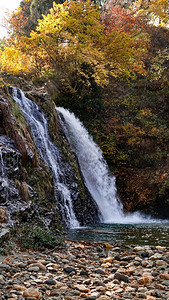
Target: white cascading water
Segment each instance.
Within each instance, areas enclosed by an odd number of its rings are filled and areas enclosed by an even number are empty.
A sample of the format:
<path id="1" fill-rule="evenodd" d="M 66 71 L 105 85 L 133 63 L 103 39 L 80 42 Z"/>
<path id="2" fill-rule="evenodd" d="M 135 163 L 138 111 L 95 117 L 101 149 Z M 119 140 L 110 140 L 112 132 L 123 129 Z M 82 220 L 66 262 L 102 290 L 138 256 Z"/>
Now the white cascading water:
<path id="1" fill-rule="evenodd" d="M 52 172 L 55 189 L 55 197 L 57 203 L 58 192 L 61 198 L 62 204 L 60 202 L 63 217 L 66 222 L 68 227 L 72 228 L 79 227 L 79 223 L 77 220 L 73 210 L 73 206 L 72 201 L 71 194 L 68 188 L 65 183 L 64 175 L 60 167 L 60 156 L 59 151 L 55 144 L 51 140 L 48 131 L 48 126 L 47 121 L 43 113 L 39 109 L 38 105 L 26 97 L 22 91 L 17 89 L 18 88 L 13 88 L 13 98 L 17 103 L 25 118 L 30 126 L 32 135 L 35 143 L 39 151 L 40 155 L 42 159 Z"/>
<path id="2" fill-rule="evenodd" d="M 75 151 L 78 158 L 80 167 L 85 180 L 85 183 L 88 189 L 98 206 L 100 215 L 100 220 L 104 223 L 142 223 L 153 221 L 148 217 L 143 216 L 139 213 L 128 214 L 126 215 L 124 214 L 122 205 L 117 198 L 116 192 L 115 177 L 111 175 L 107 165 L 105 161 L 101 150 L 94 142 L 92 138 L 84 127 L 80 120 L 76 118 L 74 114 L 65 109 L 61 107 L 56 107 L 56 111 L 58 112 L 60 123 L 70 144 Z"/>
<path id="3" fill-rule="evenodd" d="M 2 151 L 2 150 L 0 146 L 0 163 L 1 167 L 0 174 L 0 182 L 3 189 L 4 189 L 6 201 L 8 200 L 8 185 L 9 187 L 8 179 L 7 175 L 5 171 L 5 166 L 3 158 Z"/>

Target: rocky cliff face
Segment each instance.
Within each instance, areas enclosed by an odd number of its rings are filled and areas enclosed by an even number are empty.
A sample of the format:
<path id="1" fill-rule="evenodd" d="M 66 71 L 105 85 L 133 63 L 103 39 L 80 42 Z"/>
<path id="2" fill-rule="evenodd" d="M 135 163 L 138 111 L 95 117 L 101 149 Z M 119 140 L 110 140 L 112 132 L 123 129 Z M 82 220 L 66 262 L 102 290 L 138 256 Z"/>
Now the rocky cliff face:
<path id="1" fill-rule="evenodd" d="M 51 178 L 49 172 L 38 160 L 38 155 L 29 131 L 23 117 L 16 106 L 12 106 L 12 100 L 5 86 L 1 88 L 0 109 L 0 123 L 1 127 L 0 132 L 0 213 L 1 227 L 4 227 L 26 221 L 32 220 L 44 223 L 50 211 L 54 212 L 54 206 L 51 210 L 51 205 L 39 205 L 46 198 L 48 202 L 52 199 L 53 193 L 53 188 L 51 183 L 46 189 L 47 184 L 44 184 L 44 188 L 41 190 L 41 184 L 45 183 L 44 175 L 40 177 L 40 170 L 44 169 L 44 173 L 48 182 Z M 37 171 L 37 175 L 35 178 L 34 175 Z M 37 182 L 44 182 L 39 184 Z M 41 221 L 43 217 L 43 222 Z"/>
<path id="2" fill-rule="evenodd" d="M 48 167 L 44 165 L 32 138 L 30 129 L 26 122 L 17 105 L 12 99 L 11 94 L 11 89 L 4 85 L 0 90 L 0 223 L 1 229 L 10 225 L 25 222 L 37 222 L 44 226 L 55 229 L 63 223 L 61 212 L 56 207 L 56 201 L 54 195 L 54 189 L 52 176 Z M 84 184 L 81 172 L 75 154 L 70 148 L 68 143 L 59 125 L 54 107 L 46 92 L 42 89 L 35 89 L 32 91 L 28 91 L 26 95 L 38 103 L 47 116 L 52 139 L 60 149 L 61 157 L 61 161 L 66 171 L 65 179 L 74 197 L 74 209 L 77 219 L 81 225 L 97 222 L 98 218 L 97 206 L 94 203 Z"/>

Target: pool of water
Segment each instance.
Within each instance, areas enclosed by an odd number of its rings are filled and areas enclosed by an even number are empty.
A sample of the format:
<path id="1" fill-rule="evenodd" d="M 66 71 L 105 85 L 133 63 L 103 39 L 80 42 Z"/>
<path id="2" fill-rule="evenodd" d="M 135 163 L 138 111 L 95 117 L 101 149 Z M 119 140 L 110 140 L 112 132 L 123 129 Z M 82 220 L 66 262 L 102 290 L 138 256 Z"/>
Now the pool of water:
<path id="1" fill-rule="evenodd" d="M 169 222 L 158 222 L 160 223 L 136 224 L 99 224 L 91 226 L 72 229 L 67 233 L 67 239 L 71 240 L 93 242 L 107 242 L 111 244 L 139 245 L 146 245 L 155 246 L 160 245 L 169 247 Z"/>

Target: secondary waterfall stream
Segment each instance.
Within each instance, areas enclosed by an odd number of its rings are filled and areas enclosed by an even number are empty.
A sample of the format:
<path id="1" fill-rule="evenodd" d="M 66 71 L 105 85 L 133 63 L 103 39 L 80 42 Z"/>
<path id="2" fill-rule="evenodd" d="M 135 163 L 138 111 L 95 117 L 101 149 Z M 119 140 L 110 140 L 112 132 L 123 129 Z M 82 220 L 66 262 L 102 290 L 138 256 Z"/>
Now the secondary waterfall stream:
<path id="1" fill-rule="evenodd" d="M 16 88 L 13 88 L 13 98 L 17 103 L 25 118 L 30 126 L 32 135 L 35 143 L 39 151 L 41 158 L 50 169 L 52 173 L 55 189 L 55 196 L 57 205 L 59 205 L 62 211 L 63 218 L 67 224 L 70 228 L 79 226 L 79 222 L 77 220 L 73 210 L 73 200 L 70 191 L 65 182 L 65 176 L 63 171 L 61 167 L 60 155 L 59 150 L 53 142 L 51 141 L 48 130 L 48 124 L 44 114 L 40 110 L 37 104 L 32 101 L 26 97 L 22 91 Z M 58 194 L 61 199 L 58 204 Z"/>
<path id="2" fill-rule="evenodd" d="M 0 178 L 1 188 L 5 189 L 4 190 L 4 194 L 6 199 L 8 200 L 8 186 L 9 186 L 8 182 L 8 178 L 5 170 L 6 168 L 5 164 L 4 163 L 2 151 L 1 146 L 0 149 L 0 167 L 1 165 L 0 174 Z"/>

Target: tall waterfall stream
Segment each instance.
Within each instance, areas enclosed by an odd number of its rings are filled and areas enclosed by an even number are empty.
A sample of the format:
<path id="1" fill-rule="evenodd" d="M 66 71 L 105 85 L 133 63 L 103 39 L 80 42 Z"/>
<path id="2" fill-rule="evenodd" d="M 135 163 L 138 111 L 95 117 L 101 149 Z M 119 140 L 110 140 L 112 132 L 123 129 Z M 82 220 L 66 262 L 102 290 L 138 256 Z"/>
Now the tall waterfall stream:
<path id="1" fill-rule="evenodd" d="M 150 217 L 143 216 L 139 213 L 134 213 L 126 215 L 123 212 L 123 207 L 120 201 L 117 197 L 117 192 L 115 182 L 115 177 L 111 174 L 105 161 L 101 150 L 95 143 L 83 125 L 78 118 L 76 118 L 74 114 L 65 109 L 60 107 L 56 107 L 56 110 L 59 114 L 60 118 L 59 118 L 61 125 L 70 144 L 75 151 L 78 158 L 82 173 L 85 179 L 85 183 L 93 198 L 97 204 L 99 209 L 101 222 L 106 223 L 119 223 L 123 224 L 134 223 L 151 222 L 152 220 Z"/>
<path id="2" fill-rule="evenodd" d="M 1 184 L 5 191 L 5 197 L 8 201 L 8 188 L 9 184 L 8 183 L 8 179 L 5 169 L 6 166 L 5 166 L 2 153 L 2 149 L 0 147 L 0 163 L 1 167 L 0 174 L 0 178 Z"/>
<path id="3" fill-rule="evenodd" d="M 58 107 L 56 110 L 58 114 L 60 124 L 71 146 L 76 153 L 86 186 L 98 206 L 100 222 L 105 223 L 122 223 L 120 224 L 148 222 L 153 220 L 147 218 L 138 213 L 126 215 L 123 212 L 123 208 L 121 202 L 117 199 L 115 181 L 115 177 L 111 174 L 100 150 L 88 133 L 81 122 L 74 115 L 74 114 L 63 108 Z M 56 204 L 61 209 L 63 217 L 66 221 L 68 227 L 72 228 L 79 227 L 79 222 L 78 222 L 73 209 L 73 199 L 71 192 L 66 184 L 64 171 L 60 159 L 60 151 L 55 144 L 51 141 L 48 130 L 48 124 L 47 120 L 36 103 L 27 98 L 22 91 L 15 88 L 13 88 L 13 98 L 17 103 L 30 127 L 33 138 L 42 159 L 52 172 L 55 191 Z M 60 198 L 58 204 L 58 193 Z"/>

